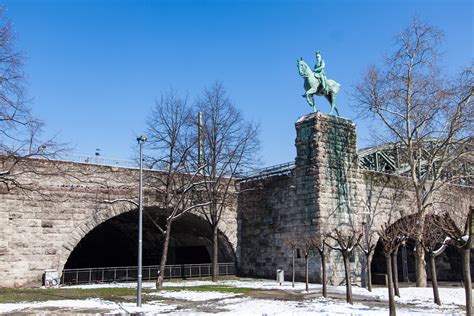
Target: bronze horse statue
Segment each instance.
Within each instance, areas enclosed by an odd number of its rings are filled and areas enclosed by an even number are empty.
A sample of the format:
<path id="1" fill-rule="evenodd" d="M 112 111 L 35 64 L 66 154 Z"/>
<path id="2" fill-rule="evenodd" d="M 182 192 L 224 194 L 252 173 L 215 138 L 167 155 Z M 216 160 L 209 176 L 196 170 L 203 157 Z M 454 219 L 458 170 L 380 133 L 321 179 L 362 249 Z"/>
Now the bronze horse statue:
<path id="1" fill-rule="evenodd" d="M 316 108 L 314 100 L 314 95 L 320 96 L 324 96 L 328 100 L 331 105 L 331 111 L 329 112 L 330 116 L 335 109 L 336 115 L 339 116 L 338 109 L 336 103 L 336 97 L 340 89 L 340 84 L 333 80 L 327 79 L 328 91 L 323 91 L 323 87 L 320 81 L 314 74 L 312 70 L 301 57 L 297 62 L 299 73 L 304 79 L 304 84 L 305 94 L 302 96 L 306 98 L 308 103 L 313 109 L 314 112 L 316 112 Z"/>

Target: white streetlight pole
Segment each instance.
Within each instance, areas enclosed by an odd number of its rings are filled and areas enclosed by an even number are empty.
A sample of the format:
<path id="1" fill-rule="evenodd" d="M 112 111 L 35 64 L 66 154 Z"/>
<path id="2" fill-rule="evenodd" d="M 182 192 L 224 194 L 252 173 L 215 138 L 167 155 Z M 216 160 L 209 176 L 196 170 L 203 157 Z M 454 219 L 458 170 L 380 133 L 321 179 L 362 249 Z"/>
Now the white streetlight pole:
<path id="1" fill-rule="evenodd" d="M 138 258 L 137 279 L 137 306 L 141 308 L 142 298 L 142 224 L 143 202 L 143 162 L 142 151 L 143 143 L 148 139 L 144 136 L 141 136 L 136 139 L 139 145 L 140 172 L 139 173 L 139 208 L 138 215 L 139 213 L 138 220 Z"/>

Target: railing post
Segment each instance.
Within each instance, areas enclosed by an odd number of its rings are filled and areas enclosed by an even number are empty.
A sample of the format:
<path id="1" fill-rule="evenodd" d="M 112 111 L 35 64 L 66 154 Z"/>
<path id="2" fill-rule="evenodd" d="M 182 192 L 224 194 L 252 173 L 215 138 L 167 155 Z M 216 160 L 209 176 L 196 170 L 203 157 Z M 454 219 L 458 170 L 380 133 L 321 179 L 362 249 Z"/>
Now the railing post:
<path id="1" fill-rule="evenodd" d="M 80 271 L 76 270 L 76 284 L 79 284 L 79 272 Z"/>
<path id="2" fill-rule="evenodd" d="M 92 282 L 91 281 L 91 277 L 92 269 L 89 269 L 89 282 L 87 283 L 91 284 Z"/>

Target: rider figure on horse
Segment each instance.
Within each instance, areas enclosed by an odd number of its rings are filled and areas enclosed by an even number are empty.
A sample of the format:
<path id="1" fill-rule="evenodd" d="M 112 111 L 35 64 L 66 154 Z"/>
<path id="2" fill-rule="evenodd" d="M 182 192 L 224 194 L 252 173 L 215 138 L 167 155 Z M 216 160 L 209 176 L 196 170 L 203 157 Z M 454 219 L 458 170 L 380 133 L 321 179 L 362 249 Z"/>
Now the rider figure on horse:
<path id="1" fill-rule="evenodd" d="M 321 56 L 320 51 L 317 51 L 316 54 L 316 64 L 315 64 L 313 72 L 316 78 L 318 78 L 321 83 L 322 89 L 321 93 L 322 92 L 323 94 L 327 94 L 328 90 L 327 83 L 327 78 L 325 74 L 325 63 Z"/>

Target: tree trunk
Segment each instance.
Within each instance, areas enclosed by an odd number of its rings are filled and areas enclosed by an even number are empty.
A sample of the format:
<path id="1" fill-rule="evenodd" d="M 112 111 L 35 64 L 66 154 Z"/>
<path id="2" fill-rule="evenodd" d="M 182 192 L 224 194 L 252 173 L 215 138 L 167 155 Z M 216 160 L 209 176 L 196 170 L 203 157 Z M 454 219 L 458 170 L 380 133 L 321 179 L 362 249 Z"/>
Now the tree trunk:
<path id="1" fill-rule="evenodd" d="M 307 293 L 309 290 L 309 276 L 308 269 L 309 271 L 308 266 L 308 256 L 306 253 L 305 258 L 305 275 L 306 289 Z"/>
<path id="2" fill-rule="evenodd" d="M 349 254 L 343 254 L 345 272 L 346 286 L 346 300 L 349 304 L 353 304 L 352 293 L 350 272 L 351 266 L 350 268 Z"/>
<path id="3" fill-rule="evenodd" d="M 322 292 L 323 297 L 327 297 L 327 283 L 326 266 L 326 256 L 321 254 L 322 275 L 322 288 L 323 294 Z"/>
<path id="4" fill-rule="evenodd" d="M 292 248 L 292 286 L 294 289 L 295 281 L 295 248 Z"/>
<path id="5" fill-rule="evenodd" d="M 415 263 L 416 275 L 416 286 L 419 287 L 426 287 L 427 285 L 426 267 L 425 256 L 425 252 L 420 242 L 421 241 L 416 241 Z"/>
<path id="6" fill-rule="evenodd" d="M 432 286 L 434 298 L 434 302 L 438 305 L 441 305 L 441 301 L 440 301 L 438 285 L 437 280 L 436 269 L 435 258 L 434 254 L 430 254 L 429 256 L 430 258 L 431 270 Z"/>
<path id="7" fill-rule="evenodd" d="M 387 277 L 387 284 L 389 299 L 389 315 L 392 316 L 396 316 L 396 308 L 394 294 L 393 287 L 392 266 L 391 259 L 391 255 L 386 253 L 385 257 L 386 261 Z"/>
<path id="8" fill-rule="evenodd" d="M 217 282 L 219 274 L 218 250 L 218 229 L 217 225 L 213 225 L 213 246 L 212 265 L 212 282 Z"/>
<path id="9" fill-rule="evenodd" d="M 165 240 L 164 238 L 163 249 L 162 254 L 160 262 L 159 274 L 157 278 L 156 285 L 156 289 L 160 289 L 162 287 L 163 283 L 164 276 L 165 270 L 165 266 L 166 264 L 168 251 L 171 232 L 171 230 L 172 222 L 168 222 L 166 227 Z"/>
<path id="10" fill-rule="evenodd" d="M 392 254 L 392 264 L 393 282 L 394 292 L 396 296 L 400 297 L 399 285 L 398 280 L 398 262 L 397 258 L 398 254 L 398 247 L 397 247 Z"/>
<path id="11" fill-rule="evenodd" d="M 366 262 L 367 280 L 367 287 L 369 292 L 372 292 L 372 281 L 371 268 L 371 264 L 373 257 L 373 252 L 374 254 L 373 250 L 366 258 Z"/>
<path id="12" fill-rule="evenodd" d="M 470 248 L 466 247 L 461 249 L 462 254 L 463 270 L 463 278 L 465 290 L 466 300 L 466 315 L 473 315 L 472 300 L 472 283 L 470 271 Z"/>

